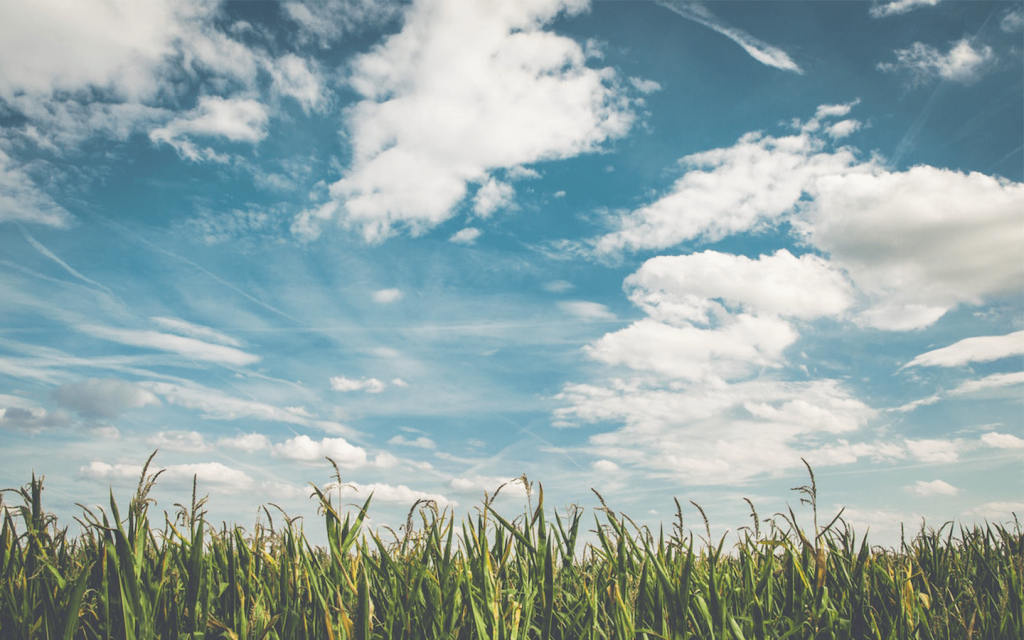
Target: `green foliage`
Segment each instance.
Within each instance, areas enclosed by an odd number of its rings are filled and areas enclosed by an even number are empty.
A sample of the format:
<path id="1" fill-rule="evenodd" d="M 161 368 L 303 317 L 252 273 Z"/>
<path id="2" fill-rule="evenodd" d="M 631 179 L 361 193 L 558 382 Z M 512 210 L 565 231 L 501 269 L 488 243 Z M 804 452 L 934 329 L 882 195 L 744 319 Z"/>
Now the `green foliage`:
<path id="1" fill-rule="evenodd" d="M 204 500 L 195 496 L 158 530 L 148 521 L 149 493 L 159 473 L 148 475 L 149 460 L 124 518 L 111 495 L 108 513 L 83 508 L 83 534 L 72 540 L 41 507 L 42 478 L 14 491 L 22 504 L 4 509 L 0 533 L 0 639 L 209 639 L 486 639 L 490 640 L 665 639 L 1018 639 L 1024 636 L 1024 537 L 1019 523 L 959 529 L 948 523 L 937 530 L 925 528 L 897 549 L 874 548 L 856 537 L 838 514 L 824 529 L 818 526 L 815 482 L 796 489 L 813 512 L 812 530 L 801 530 L 793 510 L 762 522 L 751 504 L 753 528 L 743 528 L 734 546 L 712 539 L 705 517 L 703 546 L 684 529 L 681 508 L 670 534 L 652 532 L 603 505 L 594 515 L 596 543 L 579 545 L 584 510 L 546 511 L 541 486 L 533 508 L 533 485 L 523 476 L 531 504 L 511 520 L 494 509 L 491 495 L 474 516 L 459 521 L 430 502 L 415 503 L 403 528 L 389 539 L 362 528 L 371 502 L 345 513 L 326 488 L 313 487 L 327 531 L 328 548 L 313 547 L 292 519 L 275 530 L 271 514 L 249 534 L 240 527 L 213 529 L 205 520 Z"/>

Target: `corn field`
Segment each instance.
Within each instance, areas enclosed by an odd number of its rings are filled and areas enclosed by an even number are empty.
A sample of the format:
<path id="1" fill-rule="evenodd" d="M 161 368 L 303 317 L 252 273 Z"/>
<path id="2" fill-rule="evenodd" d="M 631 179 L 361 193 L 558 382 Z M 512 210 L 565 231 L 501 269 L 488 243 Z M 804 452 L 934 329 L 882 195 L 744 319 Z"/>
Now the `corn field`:
<path id="1" fill-rule="evenodd" d="M 159 526 L 150 521 L 148 495 L 159 474 L 147 475 L 149 463 L 123 516 L 111 492 L 109 510 L 83 508 L 82 533 L 71 538 L 41 506 L 42 478 L 5 494 L 21 504 L 7 504 L 0 533 L 0 639 L 306 639 L 663 639 L 1023 638 L 1024 540 L 1020 524 L 924 529 L 895 549 L 872 547 L 838 516 L 822 528 L 817 523 L 817 491 L 810 467 L 810 485 L 796 488 L 814 517 L 804 530 L 792 510 L 762 521 L 750 503 L 753 524 L 728 539 L 713 540 L 705 517 L 701 535 L 685 531 L 680 508 L 670 530 L 650 531 L 604 505 L 586 518 L 583 509 L 545 512 L 542 488 L 518 518 L 500 516 L 488 495 L 474 516 L 459 520 L 428 502 L 416 503 L 400 533 L 367 531 L 364 524 L 371 500 L 347 513 L 327 488 L 312 487 L 327 531 L 327 548 L 310 545 L 300 525 L 284 516 L 275 528 L 270 510 L 251 532 L 237 526 L 212 528 L 205 518 L 204 499 L 193 498 Z"/>

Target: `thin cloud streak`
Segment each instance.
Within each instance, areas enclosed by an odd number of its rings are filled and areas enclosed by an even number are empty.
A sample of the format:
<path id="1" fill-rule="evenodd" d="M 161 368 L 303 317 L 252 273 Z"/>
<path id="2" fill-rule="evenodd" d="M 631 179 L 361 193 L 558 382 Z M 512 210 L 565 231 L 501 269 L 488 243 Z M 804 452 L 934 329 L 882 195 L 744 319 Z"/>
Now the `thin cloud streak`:
<path id="1" fill-rule="evenodd" d="M 701 3 L 684 3 L 658 2 L 657 4 L 687 19 L 691 20 L 709 28 L 729 38 L 739 45 L 752 57 L 763 64 L 786 71 L 802 74 L 805 72 L 782 49 L 766 43 L 756 38 L 743 30 L 729 26 L 723 23 L 716 17 Z"/>

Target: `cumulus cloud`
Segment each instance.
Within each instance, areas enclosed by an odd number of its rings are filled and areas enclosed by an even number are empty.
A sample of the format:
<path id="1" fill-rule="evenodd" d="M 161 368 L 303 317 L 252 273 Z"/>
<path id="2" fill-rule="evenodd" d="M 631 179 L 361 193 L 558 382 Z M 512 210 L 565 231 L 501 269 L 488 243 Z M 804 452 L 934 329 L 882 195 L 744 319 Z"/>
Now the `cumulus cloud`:
<path id="1" fill-rule="evenodd" d="M 703 25 L 729 38 L 739 45 L 752 57 L 760 63 L 782 70 L 802 74 L 803 70 L 782 49 L 768 44 L 756 38 L 742 30 L 725 24 L 708 10 L 706 6 L 699 2 L 661 2 L 657 3 L 683 17 Z"/>
<path id="2" fill-rule="evenodd" d="M 421 491 L 412 489 L 404 485 L 395 486 L 382 483 L 363 484 L 357 483 L 344 483 L 341 488 L 342 497 L 352 496 L 364 502 L 372 493 L 374 501 L 411 505 L 419 500 L 430 500 L 435 502 L 439 508 L 452 507 L 458 506 L 458 502 L 450 499 L 441 494 Z"/>
<path id="3" fill-rule="evenodd" d="M 49 428 L 67 426 L 70 421 L 70 417 L 65 411 L 48 411 L 40 407 L 28 406 L 19 402 L 14 406 L 0 406 L 0 428 L 36 432 Z M 9 401 L 4 403 L 10 405 Z"/>
<path id="4" fill-rule="evenodd" d="M 712 251 L 682 256 L 660 256 L 649 260 L 624 282 L 631 300 L 649 316 L 615 333 L 609 333 L 585 349 L 588 354 L 599 361 L 668 377 L 694 380 L 705 378 L 735 379 L 758 367 L 779 367 L 783 351 L 797 340 L 799 334 L 787 317 L 808 319 L 839 314 L 850 304 L 849 288 L 841 274 L 832 270 L 824 260 L 809 254 L 798 259 L 784 249 L 771 256 L 762 256 L 757 260 Z"/>
<path id="5" fill-rule="evenodd" d="M 991 47 L 985 46 L 976 49 L 966 37 L 954 43 L 947 53 L 940 52 L 937 48 L 917 41 L 909 48 L 895 51 L 897 62 L 893 63 L 885 62 L 877 64 L 878 69 L 884 72 L 908 72 L 916 84 L 924 83 L 935 79 L 970 84 L 978 80 L 995 57 Z"/>
<path id="6" fill-rule="evenodd" d="M 92 325 L 80 325 L 76 329 L 95 337 L 127 345 L 173 353 L 188 359 L 237 366 L 243 366 L 259 362 L 260 357 L 229 346 L 214 344 L 195 338 L 152 331 L 123 329 Z"/>
<path id="7" fill-rule="evenodd" d="M 195 431 L 171 430 L 169 431 L 161 431 L 146 439 L 149 445 L 162 449 L 168 449 L 173 451 L 190 452 L 201 452 L 206 451 L 208 447 L 202 434 Z"/>
<path id="8" fill-rule="evenodd" d="M 820 176 L 846 174 L 858 164 L 852 151 L 844 148 L 829 152 L 824 142 L 806 130 L 798 134 L 776 138 L 756 132 L 745 135 L 732 147 L 707 151 L 684 157 L 679 162 L 687 171 L 672 185 L 669 192 L 654 202 L 629 213 L 614 222 L 618 229 L 593 241 L 593 248 L 599 256 L 646 249 L 665 249 L 685 241 L 697 239 L 712 242 L 734 234 L 776 224 L 794 209 Z"/>
<path id="9" fill-rule="evenodd" d="M 959 494 L 959 489 L 942 480 L 937 479 L 933 481 L 918 481 L 913 485 L 908 488 L 912 491 L 922 496 L 947 495 L 953 496 Z"/>
<path id="10" fill-rule="evenodd" d="M 1019 247 L 1024 245 L 1024 226 L 1019 224 L 1019 211 L 1024 210 L 1024 184 L 976 173 L 965 173 L 927 166 L 914 167 L 906 171 L 889 171 L 876 160 L 858 161 L 851 148 L 829 149 L 825 141 L 813 132 L 824 126 L 824 119 L 846 116 L 853 104 L 822 106 L 808 123 L 793 122 L 800 132 L 783 138 L 747 133 L 732 147 L 702 152 L 681 159 L 687 169 L 666 195 L 616 220 L 617 229 L 589 242 L 589 248 L 600 257 L 630 250 L 665 249 L 688 240 L 711 242 L 732 235 L 790 222 L 800 240 L 829 256 L 831 266 L 846 273 L 863 300 L 857 316 L 864 325 L 889 330 L 907 330 L 926 327 L 960 304 L 979 304 L 987 297 L 1009 295 L 1024 288 L 1024 264 L 1019 259 Z"/>
<path id="11" fill-rule="evenodd" d="M 305 435 L 300 435 L 273 446 L 272 450 L 274 455 L 283 458 L 300 461 L 322 461 L 326 457 L 332 458 L 339 466 L 351 468 L 364 466 L 367 461 L 367 455 L 364 449 L 350 444 L 343 438 L 324 438 L 318 442 Z"/>
<path id="12" fill-rule="evenodd" d="M 913 457 L 924 462 L 935 463 L 952 463 L 957 461 L 962 447 L 962 443 L 951 440 L 930 439 L 912 440 L 907 439 L 905 443 L 908 450 Z"/>
<path id="13" fill-rule="evenodd" d="M 255 100 L 242 98 L 223 98 L 215 96 L 204 96 L 199 99 L 197 107 L 163 126 L 151 131 L 150 138 L 154 143 L 165 143 L 173 147 L 183 158 L 193 161 L 210 161 L 226 162 L 230 157 L 209 147 L 200 148 L 192 141 L 192 137 L 221 138 L 234 142 L 255 144 L 265 137 L 269 115 L 265 106 Z"/>
<path id="14" fill-rule="evenodd" d="M 515 193 L 515 189 L 509 184 L 490 178 L 478 189 L 473 199 L 473 209 L 475 214 L 482 218 L 486 218 L 500 209 L 507 208 L 513 204 Z"/>
<path id="15" fill-rule="evenodd" d="M 477 239 L 482 235 L 482 231 L 480 229 L 472 227 L 467 227 L 453 234 L 449 239 L 450 242 L 458 244 L 471 245 L 475 244 Z"/>
<path id="16" fill-rule="evenodd" d="M 449 484 L 453 490 L 462 493 L 479 493 L 486 492 L 492 496 L 499 490 L 499 496 L 525 498 L 527 494 L 526 490 L 519 477 L 483 476 L 457 477 L 450 480 Z"/>
<path id="17" fill-rule="evenodd" d="M 330 378 L 330 385 L 333 390 L 343 392 L 364 391 L 367 393 L 380 393 L 388 386 L 383 382 L 375 378 L 350 379 L 343 376 L 335 376 Z"/>
<path id="18" fill-rule="evenodd" d="M 918 8 L 928 6 L 935 6 L 940 0 L 891 0 L 893 1 L 879 3 L 875 4 L 870 8 L 869 13 L 873 18 L 882 18 L 894 15 L 901 15 Z"/>
<path id="19" fill-rule="evenodd" d="M 116 379 L 100 379 L 90 378 L 58 386 L 52 393 L 55 402 L 63 407 L 77 412 L 81 417 L 89 419 L 117 419 L 125 410 L 161 404 L 159 400 L 153 393 L 134 383 Z"/>
<path id="20" fill-rule="evenodd" d="M 1020 514 L 1024 513 L 1024 501 L 990 501 L 972 508 L 966 511 L 965 515 L 985 518 L 992 521 L 1013 521 L 1013 514 Z"/>
<path id="21" fill-rule="evenodd" d="M 256 433 L 248 433 L 230 437 L 221 438 L 217 440 L 217 445 L 221 447 L 226 447 L 252 453 L 256 451 L 270 449 L 271 445 L 270 441 L 265 435 Z"/>
<path id="22" fill-rule="evenodd" d="M 984 434 L 980 440 L 989 447 L 1005 449 L 1020 449 L 1024 448 L 1024 439 L 1014 435 L 994 432 Z"/>
<path id="23" fill-rule="evenodd" d="M 596 471 L 603 473 L 615 473 L 621 469 L 617 464 L 609 460 L 603 459 L 592 462 L 591 466 Z"/>
<path id="24" fill-rule="evenodd" d="M 0 98 L 11 101 L 20 94 L 47 96 L 57 91 L 74 92 L 90 86 L 108 90 L 125 99 L 140 99 L 153 96 L 160 86 L 156 74 L 165 57 L 174 52 L 174 41 L 180 37 L 190 21 L 210 12 L 208 7 L 169 0 L 156 0 L 139 5 L 129 0 L 116 0 L 98 5 L 45 0 L 20 6 L 12 3 L 0 4 Z"/>
<path id="25" fill-rule="evenodd" d="M 720 317 L 725 310 L 761 315 L 810 319 L 841 314 L 852 302 L 851 289 L 843 275 L 818 256 L 807 254 L 797 258 L 784 248 L 771 255 L 762 255 L 756 260 L 741 256 L 712 251 L 676 256 L 660 256 L 647 260 L 638 271 L 624 280 L 630 299 L 653 318 L 675 324 L 686 322 L 709 324 L 712 315 Z"/>
<path id="26" fill-rule="evenodd" d="M 649 94 L 662 90 L 660 83 L 652 80 L 635 77 L 630 77 L 629 80 L 635 89 L 644 94 Z"/>
<path id="27" fill-rule="evenodd" d="M 289 53 L 268 63 L 268 67 L 273 83 L 273 90 L 279 94 L 290 97 L 297 101 L 307 115 L 311 111 L 322 111 L 327 102 L 325 90 L 321 76 L 315 64 L 294 54 Z"/>
<path id="28" fill-rule="evenodd" d="M 542 29 L 561 12 L 576 13 L 586 5 L 578 0 L 556 0 L 503 4 L 501 8 L 456 0 L 419 0 L 407 9 L 403 30 L 353 61 L 350 84 L 364 99 L 347 111 L 346 121 L 354 151 L 353 163 L 330 189 L 332 202 L 297 216 L 292 231 L 306 239 L 315 238 L 324 222 L 336 217 L 347 227 L 358 229 L 367 241 L 381 241 L 403 226 L 416 235 L 448 219 L 466 195 L 468 184 L 488 185 L 494 171 L 546 160 L 571 157 L 598 149 L 605 140 L 626 134 L 633 119 L 628 106 L 613 88 L 614 70 L 588 68 L 584 51 L 575 41 Z"/>
<path id="29" fill-rule="evenodd" d="M 221 491 L 232 492 L 239 492 L 251 489 L 254 481 L 251 477 L 241 471 L 216 462 L 168 465 L 160 477 L 162 481 L 181 483 L 190 483 L 195 477 L 200 485 L 211 484 Z M 100 461 L 93 461 L 88 465 L 79 468 L 79 474 L 83 477 L 95 480 L 116 483 L 137 480 L 142 472 L 142 465 L 118 463 L 112 464 Z"/>
<path id="30" fill-rule="evenodd" d="M 916 366 L 934 366 L 951 367 L 962 366 L 972 362 L 984 362 L 998 360 L 1006 357 L 1024 355 L 1024 330 L 1001 336 L 982 336 L 963 339 L 949 346 L 927 352 L 917 356 L 903 367 L 906 368 Z"/>
<path id="31" fill-rule="evenodd" d="M 821 177 L 816 183 L 814 200 L 807 208 L 801 225 L 808 242 L 830 253 L 832 262 L 847 271 L 858 288 L 876 298 L 875 306 L 864 314 L 865 323 L 880 328 L 897 330 L 919 328 L 930 324 L 960 303 L 979 304 L 985 297 L 1011 294 L 1024 288 L 1024 263 L 1017 259 L 1024 240 L 1024 227 L 1019 222 L 1019 212 L 1024 209 L 1024 185 L 977 173 L 968 174 L 921 165 L 903 172 L 878 171 Z"/>
<path id="32" fill-rule="evenodd" d="M 414 439 L 409 439 L 401 435 L 396 435 L 389 440 L 387 444 L 403 446 L 408 446 L 426 449 L 436 449 L 436 443 L 431 439 L 424 436 L 418 437 Z"/>
<path id="33" fill-rule="evenodd" d="M 830 464 L 847 464 L 863 457 L 882 458 L 902 456 L 901 450 L 868 443 L 851 444 L 842 440 L 826 447 L 819 442 L 827 434 L 857 433 L 875 412 L 843 389 L 836 380 L 821 380 L 797 383 L 751 381 L 729 384 L 690 383 L 675 385 L 636 378 L 629 380 L 613 379 L 602 385 L 568 384 L 555 399 L 566 404 L 554 413 L 559 426 L 586 424 L 621 424 L 619 428 L 590 436 L 586 450 L 594 456 L 684 482 L 706 484 L 727 482 L 741 483 L 757 476 L 801 467 L 800 456 Z"/>

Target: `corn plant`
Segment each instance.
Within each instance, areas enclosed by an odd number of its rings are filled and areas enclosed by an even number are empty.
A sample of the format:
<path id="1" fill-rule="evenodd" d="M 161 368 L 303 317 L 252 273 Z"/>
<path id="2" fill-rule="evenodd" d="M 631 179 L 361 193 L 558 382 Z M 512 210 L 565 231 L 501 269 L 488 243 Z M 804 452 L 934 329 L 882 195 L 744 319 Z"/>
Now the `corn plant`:
<path id="1" fill-rule="evenodd" d="M 211 526 L 194 481 L 191 500 L 157 525 L 150 520 L 150 492 L 160 473 L 149 473 L 151 456 L 124 511 L 111 493 L 107 509 L 82 507 L 82 533 L 72 538 L 42 506 L 43 477 L 4 493 L 19 503 L 0 509 L 0 639 L 188 639 L 227 638 L 239 640 L 328 639 L 560 640 L 655 639 L 1018 639 L 1024 636 L 1024 538 L 1020 522 L 967 527 L 946 523 L 936 529 L 925 527 L 895 548 L 873 547 L 849 527 L 839 512 L 823 527 L 818 518 L 816 481 L 808 464 L 809 484 L 795 488 L 811 515 L 805 527 L 792 509 L 763 520 L 749 501 L 753 525 L 714 540 L 702 507 L 703 534 L 695 535 L 685 527 L 680 502 L 670 531 L 644 528 L 604 503 L 589 515 L 576 505 L 560 511 L 546 508 L 543 487 L 522 477 L 528 500 L 521 514 L 500 513 L 489 493 L 475 513 L 461 518 L 429 501 L 417 501 L 399 532 L 364 527 L 373 497 L 350 509 L 331 495 L 342 479 L 335 465 L 335 485 L 310 487 L 326 531 L 327 547 L 312 546 L 299 523 L 281 510 L 276 528 L 270 508 L 250 531 L 236 525 Z"/>

